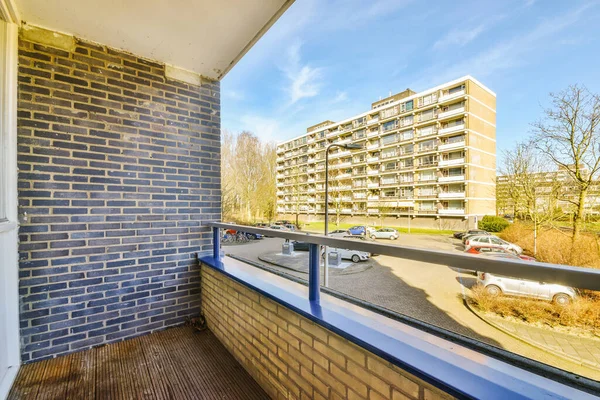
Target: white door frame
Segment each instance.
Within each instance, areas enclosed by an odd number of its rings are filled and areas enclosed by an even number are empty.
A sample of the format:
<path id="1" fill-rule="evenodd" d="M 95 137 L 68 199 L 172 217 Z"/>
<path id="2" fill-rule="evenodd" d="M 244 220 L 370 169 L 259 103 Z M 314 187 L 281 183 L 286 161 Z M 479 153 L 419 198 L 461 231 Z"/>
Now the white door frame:
<path id="1" fill-rule="evenodd" d="M 3 209 L 0 224 L 0 330 L 2 328 L 0 350 L 3 354 L 0 362 L 6 365 L 0 365 L 0 399 L 4 399 L 7 395 L 20 367 L 19 307 L 18 286 L 18 244 L 17 177 L 17 94 L 18 44 L 18 29 L 19 19 L 12 0 L 0 0 L 0 153 L 0 172 L 3 176 L 0 180 L 0 205 Z"/>

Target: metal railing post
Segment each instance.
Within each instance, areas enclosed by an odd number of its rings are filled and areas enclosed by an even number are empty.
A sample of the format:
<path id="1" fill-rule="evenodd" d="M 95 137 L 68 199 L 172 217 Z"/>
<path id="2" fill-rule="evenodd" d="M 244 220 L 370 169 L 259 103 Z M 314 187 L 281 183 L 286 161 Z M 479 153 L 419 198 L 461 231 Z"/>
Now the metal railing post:
<path id="1" fill-rule="evenodd" d="M 220 232 L 220 228 L 216 227 L 213 227 L 213 258 L 218 261 L 220 261 L 221 237 Z"/>
<path id="2" fill-rule="evenodd" d="M 320 302 L 320 290 L 319 251 L 319 245 L 315 244 L 309 244 L 309 301 L 314 302 Z"/>

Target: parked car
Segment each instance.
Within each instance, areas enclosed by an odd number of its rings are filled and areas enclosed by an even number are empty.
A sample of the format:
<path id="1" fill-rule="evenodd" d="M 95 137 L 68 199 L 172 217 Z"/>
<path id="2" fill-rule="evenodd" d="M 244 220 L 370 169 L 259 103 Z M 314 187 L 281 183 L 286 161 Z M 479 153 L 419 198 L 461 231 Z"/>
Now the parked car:
<path id="1" fill-rule="evenodd" d="M 255 225 L 256 227 L 267 228 L 269 227 L 269 224 L 265 223 L 256 223 Z"/>
<path id="2" fill-rule="evenodd" d="M 502 247 L 489 245 L 473 245 L 464 251 L 467 253 L 474 254 L 496 253 L 501 254 L 509 254 L 514 255 L 514 253 Z M 533 257 L 521 254 L 517 257 L 525 261 L 538 261 Z"/>
<path id="3" fill-rule="evenodd" d="M 309 243 L 300 241 L 294 241 L 290 242 L 293 244 L 294 251 L 309 251 Z"/>
<path id="4" fill-rule="evenodd" d="M 486 235 L 484 236 L 489 236 L 492 234 L 488 232 L 480 230 L 474 230 L 475 233 L 465 233 L 461 239 L 462 239 L 462 243 L 465 244 L 466 240 L 467 240 L 471 237 L 476 236 L 481 236 Z"/>
<path id="5" fill-rule="evenodd" d="M 471 246 L 476 245 L 485 245 L 501 247 L 512 252 L 516 254 L 521 254 L 523 250 L 520 246 L 503 240 L 493 235 L 484 235 L 480 236 L 470 236 L 465 242 L 465 250 L 468 250 Z"/>
<path id="6" fill-rule="evenodd" d="M 350 235 L 349 234 L 348 230 L 335 230 L 333 231 L 328 233 L 328 236 L 337 237 L 342 237 L 348 235 Z"/>
<path id="7" fill-rule="evenodd" d="M 230 236 L 234 236 L 239 233 L 244 234 L 248 239 L 253 240 L 258 240 L 263 239 L 264 236 L 261 234 L 252 233 L 248 233 L 231 229 L 228 229 L 224 230 L 223 235 L 225 237 Z"/>
<path id="8" fill-rule="evenodd" d="M 335 252 L 339 252 L 342 259 L 350 260 L 355 263 L 362 261 L 365 261 L 369 259 L 371 255 L 370 253 L 356 250 L 336 248 L 328 248 L 328 253 Z M 322 258 L 326 257 L 323 249 L 321 254 Z"/>
<path id="9" fill-rule="evenodd" d="M 351 235 L 366 235 L 370 234 L 375 231 L 375 229 L 371 227 L 361 226 L 355 226 L 348 229 L 348 231 Z"/>
<path id="10" fill-rule="evenodd" d="M 398 239 L 399 235 L 399 234 L 395 229 L 389 228 L 381 228 L 371 233 L 370 236 L 373 239 L 387 239 L 394 240 Z"/>
<path id="11" fill-rule="evenodd" d="M 574 288 L 558 284 L 541 282 L 492 274 L 487 272 L 477 272 L 478 283 L 484 287 L 487 293 L 493 296 L 497 296 L 502 294 L 539 299 L 548 300 L 560 305 L 567 305 L 577 298 L 577 294 Z"/>
<path id="12" fill-rule="evenodd" d="M 469 230 L 462 232 L 457 232 L 453 234 L 454 237 L 458 239 L 462 239 L 464 236 L 469 235 L 479 234 L 480 235 L 489 234 L 487 231 L 479 229 L 471 229 L 473 230 Z"/>
<path id="13" fill-rule="evenodd" d="M 291 231 L 295 231 L 298 230 L 296 226 L 297 225 L 291 224 L 284 224 L 286 225 L 282 225 L 286 228 Z"/>

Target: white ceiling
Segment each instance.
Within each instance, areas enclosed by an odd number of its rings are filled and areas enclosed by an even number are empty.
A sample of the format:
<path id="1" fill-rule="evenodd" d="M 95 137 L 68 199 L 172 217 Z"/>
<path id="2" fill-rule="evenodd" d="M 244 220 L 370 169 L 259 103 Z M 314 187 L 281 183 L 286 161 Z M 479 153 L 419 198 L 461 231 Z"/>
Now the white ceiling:
<path id="1" fill-rule="evenodd" d="M 16 0 L 21 20 L 27 23 L 94 41 L 109 46 L 129 51 L 137 55 L 163 62 L 196 72 L 211 79 L 220 79 L 290 5 L 294 0 L 223 0 L 219 1 L 199 0 Z"/>

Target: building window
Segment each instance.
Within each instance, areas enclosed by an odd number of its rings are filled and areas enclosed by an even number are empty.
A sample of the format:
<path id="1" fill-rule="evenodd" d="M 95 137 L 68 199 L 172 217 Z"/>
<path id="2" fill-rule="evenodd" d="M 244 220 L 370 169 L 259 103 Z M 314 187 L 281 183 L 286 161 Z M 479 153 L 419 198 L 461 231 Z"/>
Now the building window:
<path id="1" fill-rule="evenodd" d="M 398 136 L 400 141 L 409 140 L 413 138 L 414 136 L 413 130 L 411 128 L 410 130 L 406 130 L 398 133 Z"/>
<path id="2" fill-rule="evenodd" d="M 418 136 L 420 137 L 432 135 L 436 133 L 435 126 L 436 125 L 428 125 L 430 126 L 423 127 L 418 130 Z"/>
<path id="3" fill-rule="evenodd" d="M 397 150 L 395 147 L 391 147 L 393 148 L 390 148 L 382 150 L 381 155 L 382 158 L 388 158 L 393 157 L 397 155 Z"/>
<path id="4" fill-rule="evenodd" d="M 413 109 L 413 100 L 406 102 L 405 105 L 405 111 L 409 111 Z"/>
<path id="5" fill-rule="evenodd" d="M 399 181 L 402 183 L 413 182 L 414 180 L 414 174 L 412 173 L 405 173 L 399 175 Z"/>
<path id="6" fill-rule="evenodd" d="M 382 131 L 388 131 L 396 128 L 396 121 L 391 121 L 384 123 L 382 126 Z"/>
<path id="7" fill-rule="evenodd" d="M 395 162 L 388 162 L 384 164 L 384 170 L 388 171 L 392 171 L 397 169 L 397 163 Z"/>
<path id="8" fill-rule="evenodd" d="M 420 114 L 420 122 L 427 121 L 432 119 L 436 116 L 435 115 L 434 109 L 430 109 L 425 111 Z"/>
<path id="9" fill-rule="evenodd" d="M 389 198 L 393 198 L 397 196 L 397 193 L 395 189 L 387 189 L 383 191 L 383 197 Z"/>
<path id="10" fill-rule="evenodd" d="M 397 176 L 395 175 L 389 175 L 385 176 L 385 175 L 381 177 L 381 183 L 384 184 L 393 184 L 397 182 Z"/>
<path id="11" fill-rule="evenodd" d="M 413 144 L 406 144 L 408 145 L 401 146 L 400 149 L 400 155 L 403 155 L 412 154 L 414 150 L 414 148 Z"/>
<path id="12" fill-rule="evenodd" d="M 397 135 L 395 134 L 389 134 L 391 135 L 382 136 L 381 139 L 381 144 L 385 146 L 386 145 L 393 143 L 397 141 Z"/>
<path id="13" fill-rule="evenodd" d="M 448 94 L 452 94 L 457 93 L 465 89 L 465 85 L 463 84 L 452 88 L 448 90 Z"/>
<path id="14" fill-rule="evenodd" d="M 412 188 L 408 188 L 404 187 L 406 188 L 401 188 L 399 189 L 399 193 L 400 197 L 405 198 L 409 198 L 413 197 L 413 190 Z"/>

